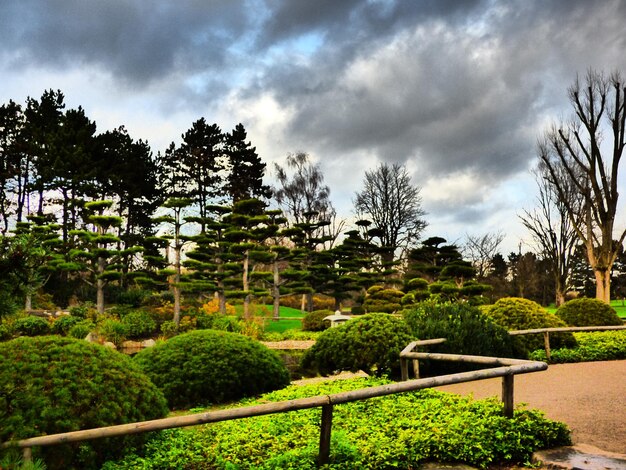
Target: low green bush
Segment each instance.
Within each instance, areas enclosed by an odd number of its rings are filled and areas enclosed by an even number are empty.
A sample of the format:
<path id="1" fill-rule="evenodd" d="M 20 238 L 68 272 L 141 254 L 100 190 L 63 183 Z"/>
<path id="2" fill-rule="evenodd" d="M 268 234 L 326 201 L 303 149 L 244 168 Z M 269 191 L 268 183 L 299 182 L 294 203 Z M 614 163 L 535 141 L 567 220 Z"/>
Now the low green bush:
<path id="1" fill-rule="evenodd" d="M 334 313 L 330 310 L 317 310 L 312 312 L 307 313 L 303 318 L 302 323 L 302 329 L 305 331 L 324 331 L 330 327 L 330 320 L 324 320 L 324 318 Z"/>
<path id="2" fill-rule="evenodd" d="M 551 363 L 568 363 L 577 362 L 596 361 L 619 360 L 626 359 L 626 331 L 602 331 L 600 332 L 578 332 L 574 334 L 578 344 L 576 348 L 563 348 L 551 350 Z M 545 361 L 547 360 L 545 350 L 537 350 L 530 354 L 531 359 Z"/>
<path id="3" fill-rule="evenodd" d="M 63 316 L 56 318 L 52 324 L 51 329 L 52 333 L 60 335 L 67 336 L 71 328 L 75 325 L 85 320 L 81 318 L 70 315 L 63 315 Z"/>
<path id="4" fill-rule="evenodd" d="M 97 333 L 107 341 L 111 342 L 118 346 L 127 339 L 129 333 L 129 329 L 128 325 L 117 319 L 113 318 L 106 318 L 97 327 Z"/>
<path id="5" fill-rule="evenodd" d="M 55 336 L 22 337 L 0 344 L 0 442 L 37 436 L 126 423 L 164 417 L 168 411 L 163 395 L 133 363 L 128 357 L 104 347 L 80 340 Z M 34 456 L 45 459 L 48 470 L 74 468 L 98 468 L 103 460 L 122 456 L 143 439 L 135 437 L 97 440 L 65 445 L 38 447 L 33 449 Z"/>
<path id="6" fill-rule="evenodd" d="M 423 302 L 410 310 L 404 311 L 404 319 L 414 336 L 422 340 L 437 338 L 446 338 L 446 342 L 440 345 L 429 346 L 424 350 L 431 352 L 499 357 L 515 357 L 524 356 L 523 351 L 515 351 L 513 339 L 504 328 L 496 324 L 476 307 L 471 306 L 467 303 L 449 303 L 439 304 L 432 302 Z M 439 374 L 461 371 L 473 368 L 466 364 L 460 364 L 441 361 L 434 361 L 429 363 L 430 374 Z"/>
<path id="7" fill-rule="evenodd" d="M 316 367 L 322 375 L 327 375 L 339 370 L 362 371 L 379 376 L 386 375 L 399 376 L 399 353 L 414 339 L 408 327 L 402 320 L 387 314 L 378 313 L 366 315 L 352 319 L 340 326 L 328 329 L 320 334 L 315 344 L 308 350 L 303 358 L 303 366 L 307 368 Z"/>
<path id="8" fill-rule="evenodd" d="M 578 298 L 569 301 L 560 306 L 556 311 L 556 315 L 564 321 L 567 325 L 579 327 L 590 326 L 606 326 L 623 325 L 623 322 L 612 307 L 601 300 L 590 298 Z"/>
<path id="9" fill-rule="evenodd" d="M 90 332 L 91 332 L 95 329 L 95 325 L 92 321 L 88 320 L 83 320 L 71 327 L 68 331 L 68 336 L 79 339 L 83 339 L 88 336 Z"/>
<path id="10" fill-rule="evenodd" d="M 140 310 L 136 310 L 129 313 L 122 317 L 121 321 L 127 328 L 127 336 L 131 339 L 138 339 L 150 337 L 157 331 L 157 326 L 156 322 L 148 312 Z"/>
<path id="11" fill-rule="evenodd" d="M 546 328 L 568 327 L 561 319 L 547 311 L 537 303 L 527 299 L 510 297 L 500 299 L 491 306 L 484 306 L 480 309 L 492 318 L 494 322 L 510 331 Z M 532 334 L 530 335 L 516 336 L 516 342 L 528 351 L 533 351 L 545 347 L 542 334 Z M 550 333 L 551 347 L 555 348 L 566 347 L 575 347 L 576 341 L 571 333 Z"/>
<path id="12" fill-rule="evenodd" d="M 16 319 L 13 324 L 14 333 L 24 336 L 41 336 L 50 334 L 50 323 L 43 318 L 35 316 L 24 316 Z"/>
<path id="13" fill-rule="evenodd" d="M 495 398 L 480 401 L 432 390 L 423 390 L 344 404 L 334 407 L 330 459 L 327 469 L 366 469 L 419 468 L 425 462 L 462 462 L 482 469 L 492 464 L 523 463 L 530 461 L 533 452 L 539 449 L 570 444 L 569 433 L 564 424 L 548 420 L 539 411 L 517 408 L 512 419 L 502 417 L 502 404 Z M 189 468 L 234 469 L 290 469 L 315 470 L 318 451 L 320 414 L 319 408 L 218 423 L 192 428 L 172 430 L 152 436 L 143 456 L 129 455 L 123 461 L 105 463 L 103 470 Z M 291 387 L 265 395 L 258 400 L 244 402 L 248 405 L 331 394 L 391 383 L 386 380 L 372 378 L 330 382 L 299 387 Z"/>
<path id="14" fill-rule="evenodd" d="M 0 341 L 6 341 L 13 338 L 14 332 L 13 328 L 12 323 L 0 323 Z"/>
<path id="15" fill-rule="evenodd" d="M 289 384 L 289 373 L 276 354 L 258 342 L 240 334 L 211 330 L 198 330 L 188 333 L 179 335 L 165 342 L 160 343 L 153 347 L 145 349 L 136 355 L 134 360 L 163 392 L 172 408 L 181 408 L 228 401 L 281 388 Z"/>

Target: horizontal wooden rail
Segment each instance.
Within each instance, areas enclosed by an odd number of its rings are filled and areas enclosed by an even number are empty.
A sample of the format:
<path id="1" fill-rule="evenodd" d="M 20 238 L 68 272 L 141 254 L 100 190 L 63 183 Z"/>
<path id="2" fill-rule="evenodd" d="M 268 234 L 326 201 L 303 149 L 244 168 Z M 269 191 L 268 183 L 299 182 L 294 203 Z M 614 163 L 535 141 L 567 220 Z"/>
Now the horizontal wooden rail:
<path id="1" fill-rule="evenodd" d="M 330 451 L 330 436 L 332 425 L 332 409 L 334 405 L 446 385 L 498 377 L 503 377 L 506 383 L 510 383 L 510 388 L 502 394 L 505 402 L 505 415 L 512 416 L 513 397 L 512 392 L 512 380 L 513 375 L 545 370 L 548 366 L 545 362 L 508 360 L 497 358 L 480 358 L 490 359 L 489 364 L 507 364 L 490 369 L 446 375 L 437 377 L 411 380 L 339 393 L 245 407 L 228 409 L 119 425 L 34 437 L 0 444 L 0 448 L 18 447 L 23 449 L 24 459 L 29 461 L 32 447 L 56 445 L 108 437 L 113 437 L 202 424 L 322 407 L 322 421 L 320 429 L 320 445 L 318 461 L 322 465 L 328 462 Z M 464 362 L 472 362 L 476 356 L 462 356 L 439 354 L 432 356 L 428 353 L 411 353 L 423 358 L 453 360 L 458 357 L 464 358 Z"/>

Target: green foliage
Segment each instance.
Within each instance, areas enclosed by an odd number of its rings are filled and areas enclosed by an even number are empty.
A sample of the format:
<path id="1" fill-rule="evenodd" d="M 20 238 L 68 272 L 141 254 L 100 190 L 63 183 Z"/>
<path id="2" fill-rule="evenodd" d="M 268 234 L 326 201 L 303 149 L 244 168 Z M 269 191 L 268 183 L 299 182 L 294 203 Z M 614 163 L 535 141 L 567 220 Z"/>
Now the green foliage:
<path id="1" fill-rule="evenodd" d="M 62 317 L 56 318 L 52 324 L 51 329 L 52 333 L 65 336 L 69 333 L 70 329 L 75 325 L 79 323 L 84 320 L 82 318 L 70 315 L 63 315 Z"/>
<path id="2" fill-rule="evenodd" d="M 24 438 L 158 418 L 165 416 L 167 410 L 164 398 L 158 390 L 128 357 L 104 347 L 80 340 L 55 336 L 32 338 L 22 337 L 0 344 L 0 442 Z M 104 459 L 120 457 L 129 451 L 129 447 L 141 441 L 134 437 L 106 439 L 66 445 L 34 448 L 35 457 L 43 458 L 49 469 L 66 468 L 96 468 Z"/>
<path id="3" fill-rule="evenodd" d="M 288 372 L 275 353 L 258 342 L 239 334 L 210 330 L 199 330 L 177 336 L 167 341 L 142 351 L 135 356 L 135 361 L 164 393 L 171 407 L 179 408 L 211 403 L 218 403 L 277 389 L 289 384 Z"/>
<path id="4" fill-rule="evenodd" d="M 504 328 L 497 325 L 477 308 L 465 303 L 451 303 L 439 304 L 432 302 L 423 302 L 414 308 L 404 312 L 404 319 L 414 336 L 421 339 L 447 338 L 446 342 L 440 345 L 428 346 L 427 351 L 457 354 L 476 355 L 496 357 L 514 357 L 521 353 L 514 353 L 513 339 Z M 454 364 L 439 361 L 430 363 L 430 372 L 437 375 L 462 370 L 468 370 L 471 366 L 464 364 Z"/>
<path id="5" fill-rule="evenodd" d="M 122 317 L 121 321 L 127 328 L 127 336 L 131 339 L 137 339 L 149 337 L 157 331 L 157 325 L 155 321 L 148 312 L 141 310 L 133 311 Z"/>
<path id="6" fill-rule="evenodd" d="M 562 320 L 547 311 L 537 303 L 527 299 L 510 297 L 501 299 L 491 306 L 485 306 L 482 310 L 498 324 L 510 331 L 545 328 L 554 328 L 567 326 Z M 544 344 L 542 334 L 518 336 L 517 342 L 529 351 L 543 348 Z M 550 338 L 552 347 L 556 348 L 565 347 L 572 347 L 577 344 L 572 333 L 551 333 Z"/>
<path id="7" fill-rule="evenodd" d="M 373 312 L 392 313 L 401 309 L 401 302 L 404 295 L 402 291 L 395 289 L 386 289 L 381 286 L 373 286 L 368 289 L 363 306 L 367 312 Z"/>
<path id="8" fill-rule="evenodd" d="M 0 289 L 0 319 L 11 315 L 15 313 L 19 308 L 15 299 L 13 295 L 8 292 L 4 290 Z"/>
<path id="9" fill-rule="evenodd" d="M 366 313 L 364 308 L 360 305 L 356 305 L 352 307 L 351 308 L 351 314 L 356 315 L 362 315 Z"/>
<path id="10" fill-rule="evenodd" d="M 126 340 L 129 334 L 129 329 L 128 325 L 117 319 L 113 318 L 107 318 L 100 323 L 97 328 L 98 333 L 107 341 L 113 342 L 117 347 L 124 341 Z"/>
<path id="11" fill-rule="evenodd" d="M 626 359 L 626 331 L 603 331 L 601 332 L 578 332 L 574 334 L 578 344 L 576 348 L 568 348 L 552 349 L 550 362 L 557 363 L 565 363 L 591 361 L 621 360 Z M 536 350 L 531 353 L 530 358 L 536 360 L 547 361 L 545 350 Z"/>
<path id="12" fill-rule="evenodd" d="M 317 311 L 310 312 L 305 315 L 302 321 L 302 329 L 305 331 L 324 331 L 330 327 L 330 320 L 324 320 L 324 318 L 334 313 L 330 310 L 315 310 Z"/>
<path id="13" fill-rule="evenodd" d="M 600 300 L 592 298 L 578 298 L 569 301 L 559 307 L 555 314 L 564 321 L 567 325 L 580 327 L 587 326 L 602 326 L 623 325 L 622 321 L 615 311 L 611 306 Z"/>
<path id="14" fill-rule="evenodd" d="M 14 321 L 13 326 L 14 332 L 20 335 L 27 336 L 38 336 L 50 334 L 50 325 L 48 321 L 43 318 L 35 316 L 26 316 L 24 317 L 18 318 Z"/>
<path id="15" fill-rule="evenodd" d="M 429 390 L 423 390 L 339 405 L 334 408 L 330 458 L 329 469 L 364 469 L 419 468 L 425 461 L 460 462 L 483 468 L 495 463 L 527 463 L 536 449 L 569 444 L 569 432 L 564 424 L 547 420 L 540 412 L 518 408 L 512 420 L 502 416 L 502 404 L 494 398 L 475 402 L 470 398 Z M 319 408 L 224 422 L 192 428 L 167 431 L 154 436 L 147 445 L 145 456 L 129 455 L 123 461 L 106 463 L 103 470 L 200 468 L 223 469 L 315 469 L 319 442 Z M 290 387 L 264 396 L 256 401 L 246 401 L 247 405 L 338 393 L 373 386 L 389 384 L 387 380 L 370 378 L 345 381 L 337 381 L 299 387 Z"/>
<path id="16" fill-rule="evenodd" d="M 89 333 L 95 329 L 95 324 L 89 320 L 82 320 L 82 321 L 74 325 L 70 328 L 68 332 L 68 336 L 79 339 L 84 339 Z"/>
<path id="17" fill-rule="evenodd" d="M 303 367 L 317 367 L 321 375 L 327 375 L 339 370 L 362 371 L 379 376 L 386 375 L 399 376 L 399 353 L 414 339 L 407 326 L 402 320 L 386 314 L 369 314 L 350 320 L 344 324 L 324 331 L 318 338 L 315 344 L 308 350 L 303 359 Z"/>

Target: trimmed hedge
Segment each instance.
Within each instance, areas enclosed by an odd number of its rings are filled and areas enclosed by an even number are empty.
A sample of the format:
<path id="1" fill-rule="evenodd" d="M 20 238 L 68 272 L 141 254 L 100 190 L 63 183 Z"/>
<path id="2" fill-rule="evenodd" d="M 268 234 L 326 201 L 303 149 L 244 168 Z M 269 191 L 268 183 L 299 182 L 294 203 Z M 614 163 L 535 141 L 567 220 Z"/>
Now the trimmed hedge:
<path id="1" fill-rule="evenodd" d="M 618 326 L 623 324 L 623 322 L 612 307 L 601 300 L 590 298 L 578 298 L 569 301 L 559 307 L 556 312 L 556 315 L 563 320 L 567 325 L 580 327 L 589 326 Z"/>
<path id="2" fill-rule="evenodd" d="M 259 342 L 239 334 L 212 330 L 198 330 L 180 335 L 139 352 L 133 359 L 139 366 L 163 392 L 171 408 L 183 408 L 224 402 L 281 388 L 289 384 L 289 373 L 277 355 Z"/>
<path id="3" fill-rule="evenodd" d="M 369 374 L 378 376 L 387 375 L 398 377 L 400 372 L 399 361 L 399 353 L 414 339 L 408 327 L 402 320 L 384 313 L 374 313 L 355 318 L 337 327 L 331 328 L 321 333 L 316 342 L 305 354 L 303 358 L 303 368 L 316 367 L 322 375 L 328 375 L 338 370 L 345 370 L 354 371 L 363 370 Z"/>
<path id="4" fill-rule="evenodd" d="M 22 337 L 0 344 L 0 442 L 38 436 L 165 417 L 168 411 L 163 395 L 136 366 L 129 358 L 108 348 L 80 340 L 55 336 Z M 34 448 L 34 457 L 43 458 L 49 470 L 60 468 L 97 468 L 104 460 L 123 456 L 144 439 L 133 435 L 133 437 L 102 439 L 72 444 Z"/>
<path id="5" fill-rule="evenodd" d="M 510 297 L 500 299 L 491 306 L 484 306 L 480 308 L 499 325 L 510 331 L 545 328 L 568 327 L 565 323 L 555 315 L 550 313 L 537 303 L 527 299 Z M 539 334 L 516 336 L 516 342 L 530 352 L 544 347 L 543 336 Z M 550 339 L 551 347 L 555 349 L 563 347 L 576 347 L 576 341 L 571 333 L 550 333 Z"/>

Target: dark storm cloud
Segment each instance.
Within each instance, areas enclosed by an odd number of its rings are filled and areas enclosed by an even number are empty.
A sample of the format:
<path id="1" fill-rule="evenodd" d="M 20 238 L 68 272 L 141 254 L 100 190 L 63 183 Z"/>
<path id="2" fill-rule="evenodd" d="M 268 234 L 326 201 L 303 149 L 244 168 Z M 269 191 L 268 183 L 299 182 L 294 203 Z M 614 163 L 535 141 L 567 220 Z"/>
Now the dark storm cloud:
<path id="1" fill-rule="evenodd" d="M 19 67 L 34 63 L 55 69 L 72 68 L 82 65 L 95 65 L 119 79 L 138 86 L 174 73 L 192 73 L 201 70 L 217 73 L 222 72 L 229 47 L 246 31 L 247 19 L 240 11 L 240 4 L 226 0 L 209 2 L 186 0 L 182 1 L 82 0 L 6 0 L 0 3 L 0 52 L 7 56 Z"/>
<path id="2" fill-rule="evenodd" d="M 318 34 L 323 40 L 312 60 L 306 64 L 283 63 L 268 72 L 255 90 L 272 90 L 280 103 L 293 109 L 295 113 L 286 133 L 290 138 L 323 154 L 340 154 L 359 150 L 376 153 L 383 160 L 403 161 L 410 158 L 416 160 L 420 169 L 434 175 L 467 168 L 487 179 L 504 178 L 525 168 L 534 155 L 537 126 L 546 110 L 564 110 L 565 90 L 577 72 L 584 73 L 589 66 L 607 70 L 625 67 L 624 2 L 517 2 L 469 3 L 463 11 L 458 9 L 463 2 L 372 2 L 337 6 L 317 13 L 310 5 L 306 11 L 292 3 L 276 10 L 265 33 L 275 40 L 282 37 L 293 38 L 299 31 Z M 350 41 L 349 35 L 359 37 L 360 41 Z M 377 8 L 382 12 L 378 15 L 371 13 Z"/>

